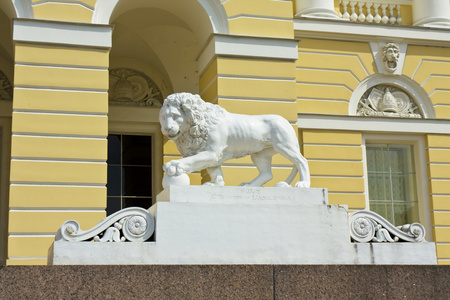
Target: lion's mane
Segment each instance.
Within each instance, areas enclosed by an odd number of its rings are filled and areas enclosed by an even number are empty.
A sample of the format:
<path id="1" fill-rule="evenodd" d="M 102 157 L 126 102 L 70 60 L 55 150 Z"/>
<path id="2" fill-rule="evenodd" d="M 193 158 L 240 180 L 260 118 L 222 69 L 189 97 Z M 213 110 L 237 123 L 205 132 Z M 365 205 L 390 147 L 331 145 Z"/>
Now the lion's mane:
<path id="1" fill-rule="evenodd" d="M 189 123 L 189 128 L 183 132 L 174 140 L 180 153 L 185 157 L 194 155 L 201 151 L 205 148 L 209 135 L 209 129 L 211 125 L 216 124 L 225 115 L 226 111 L 222 108 L 220 106 L 203 101 L 199 95 L 195 95 L 188 93 L 179 93 L 168 96 L 164 102 L 163 106 L 174 106 L 180 110 L 185 116 L 185 122 Z"/>

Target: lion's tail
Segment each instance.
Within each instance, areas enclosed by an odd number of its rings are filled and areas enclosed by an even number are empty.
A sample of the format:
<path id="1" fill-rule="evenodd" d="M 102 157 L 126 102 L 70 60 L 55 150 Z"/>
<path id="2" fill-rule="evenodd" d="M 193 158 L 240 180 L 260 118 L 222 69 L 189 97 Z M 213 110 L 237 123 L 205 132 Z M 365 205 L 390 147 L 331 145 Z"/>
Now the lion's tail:
<path id="1" fill-rule="evenodd" d="M 291 184 L 298 172 L 297 168 L 294 166 L 290 174 L 286 180 L 285 182 L 289 184 Z"/>

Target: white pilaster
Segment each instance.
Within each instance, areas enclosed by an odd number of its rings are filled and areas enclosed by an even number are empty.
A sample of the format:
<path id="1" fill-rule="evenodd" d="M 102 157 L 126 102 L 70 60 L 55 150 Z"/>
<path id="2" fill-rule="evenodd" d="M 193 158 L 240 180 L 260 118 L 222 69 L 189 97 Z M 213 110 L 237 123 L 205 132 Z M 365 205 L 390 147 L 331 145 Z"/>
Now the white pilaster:
<path id="1" fill-rule="evenodd" d="M 296 0 L 296 16 L 301 17 L 306 17 L 327 18 L 338 18 L 337 12 L 334 9 L 334 0 Z"/>
<path id="2" fill-rule="evenodd" d="M 420 26 L 435 27 L 439 27 L 450 28 L 450 2 L 447 0 L 413 0 L 413 25 Z"/>

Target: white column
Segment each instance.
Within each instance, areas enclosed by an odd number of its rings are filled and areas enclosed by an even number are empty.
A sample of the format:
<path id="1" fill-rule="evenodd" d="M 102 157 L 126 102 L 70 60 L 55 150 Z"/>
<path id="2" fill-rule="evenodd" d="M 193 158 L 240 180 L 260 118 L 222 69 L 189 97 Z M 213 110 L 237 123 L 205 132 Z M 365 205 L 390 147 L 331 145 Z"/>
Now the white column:
<path id="1" fill-rule="evenodd" d="M 432 27 L 450 27 L 450 4 L 449 0 L 412 0 L 413 8 L 413 25 L 418 25 Z"/>
<path id="2" fill-rule="evenodd" d="M 296 16 L 305 17 L 330 18 L 338 18 L 338 14 L 334 9 L 334 0 L 296 0 Z"/>

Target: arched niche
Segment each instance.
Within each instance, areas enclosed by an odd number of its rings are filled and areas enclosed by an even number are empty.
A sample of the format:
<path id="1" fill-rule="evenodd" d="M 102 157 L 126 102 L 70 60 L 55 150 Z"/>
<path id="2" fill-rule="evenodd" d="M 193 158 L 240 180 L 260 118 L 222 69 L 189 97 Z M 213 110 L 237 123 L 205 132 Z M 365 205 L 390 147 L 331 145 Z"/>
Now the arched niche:
<path id="1" fill-rule="evenodd" d="M 198 85 L 199 77 L 197 65 L 198 56 L 210 37 L 214 32 L 214 28 L 206 11 L 198 0 L 186 0 L 182 1 L 170 0 L 161 1 L 151 0 L 145 0 L 123 1 L 117 1 L 110 15 L 109 23 L 114 26 L 113 37 L 113 44 L 110 54 L 110 66 L 116 65 L 120 62 L 129 61 L 140 62 L 152 74 L 146 73 L 155 82 L 160 78 L 160 82 L 164 82 L 164 86 L 160 86 L 160 90 L 169 89 L 168 93 L 180 91 L 198 93 Z"/>
<path id="2" fill-rule="evenodd" d="M 190 11 L 192 10 L 185 11 L 185 14 L 206 14 L 210 20 L 214 33 L 220 33 L 225 34 L 229 33 L 229 29 L 227 15 L 224 8 L 220 2 L 216 0 L 196 0 L 202 7 L 202 11 Z M 97 0 L 92 20 L 92 23 L 101 24 L 110 24 L 115 9 L 120 0 Z M 178 2 L 163 0 L 150 1 L 146 1 L 147 3 L 154 2 L 152 3 L 161 2 L 157 4 L 167 5 L 167 3 L 172 2 L 171 4 L 174 8 L 183 9 L 185 2 L 192 2 L 190 1 L 176 1 Z M 141 6 L 141 1 L 134 1 L 134 6 Z"/>
<path id="3" fill-rule="evenodd" d="M 427 94 L 419 84 L 404 75 L 394 76 L 379 74 L 375 74 L 364 79 L 355 89 L 350 99 L 349 106 L 349 115 L 357 115 L 357 111 L 359 103 L 364 94 L 371 89 L 378 86 L 390 86 L 406 93 L 418 108 L 418 110 L 423 117 L 424 118 L 435 118 L 435 112 L 432 103 Z"/>

